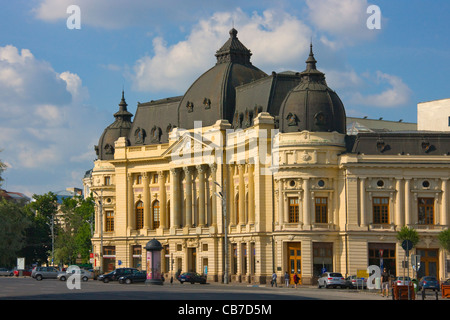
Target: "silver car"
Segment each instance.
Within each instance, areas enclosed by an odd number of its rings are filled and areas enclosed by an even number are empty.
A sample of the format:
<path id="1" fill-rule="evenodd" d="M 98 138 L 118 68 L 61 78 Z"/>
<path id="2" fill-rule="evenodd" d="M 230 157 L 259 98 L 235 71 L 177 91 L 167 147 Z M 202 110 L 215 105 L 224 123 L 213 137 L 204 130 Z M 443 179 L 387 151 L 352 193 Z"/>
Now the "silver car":
<path id="1" fill-rule="evenodd" d="M 66 281 L 69 277 L 75 274 L 79 275 L 80 279 L 83 281 L 88 281 L 88 279 L 94 279 L 94 274 L 91 272 L 87 270 L 81 269 L 77 269 L 79 270 L 74 270 L 66 272 L 67 271 L 61 272 L 57 275 L 57 278 L 62 281 Z"/>
<path id="2" fill-rule="evenodd" d="M 7 268 L 0 268 L 0 276 L 13 276 L 14 274 L 12 270 L 8 270 Z"/>
<path id="3" fill-rule="evenodd" d="M 52 267 L 37 267 L 33 269 L 32 274 L 31 276 L 37 280 L 48 279 L 50 278 L 55 279 L 57 278 L 59 272 L 56 268 Z"/>
<path id="4" fill-rule="evenodd" d="M 322 274 L 320 278 L 318 280 L 318 288 L 319 288 L 326 287 L 324 288 L 334 287 L 347 288 L 347 282 L 341 273 L 333 272 L 327 272 L 323 274 Z"/>

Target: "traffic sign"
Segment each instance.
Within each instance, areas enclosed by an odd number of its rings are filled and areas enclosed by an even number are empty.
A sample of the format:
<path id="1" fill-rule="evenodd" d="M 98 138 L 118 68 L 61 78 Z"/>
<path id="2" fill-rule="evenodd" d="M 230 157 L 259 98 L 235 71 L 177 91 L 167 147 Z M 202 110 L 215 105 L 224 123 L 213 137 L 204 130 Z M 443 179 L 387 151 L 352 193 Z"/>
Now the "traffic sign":
<path id="1" fill-rule="evenodd" d="M 413 247 L 413 245 L 412 241 L 408 240 L 404 240 L 402 243 L 402 247 L 406 252 L 410 251 Z"/>

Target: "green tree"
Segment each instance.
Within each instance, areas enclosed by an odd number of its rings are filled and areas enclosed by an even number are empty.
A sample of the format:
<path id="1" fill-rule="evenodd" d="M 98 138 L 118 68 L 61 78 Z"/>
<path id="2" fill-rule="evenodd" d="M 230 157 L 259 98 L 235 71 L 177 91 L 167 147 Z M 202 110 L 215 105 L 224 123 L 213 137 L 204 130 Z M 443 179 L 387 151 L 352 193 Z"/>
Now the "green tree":
<path id="1" fill-rule="evenodd" d="M 76 197 L 64 199 L 60 208 L 61 214 L 61 223 L 58 230 L 58 234 L 56 242 L 56 259 L 65 263 L 70 264 L 74 264 L 79 255 L 84 263 L 88 262 L 92 245 L 91 240 L 91 226 L 94 210 L 94 202 L 92 198 L 83 199 L 82 197 L 76 196 Z"/>
<path id="2" fill-rule="evenodd" d="M 26 207 L 11 201 L 3 199 L 0 202 L 0 265 L 10 266 L 14 265 L 19 252 L 25 245 L 25 231 L 29 223 L 28 217 L 26 211 Z"/>
<path id="3" fill-rule="evenodd" d="M 439 233 L 438 238 L 440 244 L 443 249 L 450 253 L 450 229 L 446 229 L 448 230 L 444 230 Z"/>
<path id="4" fill-rule="evenodd" d="M 33 195 L 33 201 L 28 205 L 29 211 L 29 219 L 31 222 L 26 231 L 26 245 L 21 251 L 27 263 L 34 263 L 43 264 L 48 262 L 48 257 L 51 256 L 52 248 L 52 223 L 56 226 L 56 215 L 58 207 L 57 198 L 56 194 L 49 192 L 43 195 Z"/>
<path id="5" fill-rule="evenodd" d="M 400 231 L 397 232 L 397 239 L 401 241 L 408 240 L 410 240 L 413 244 L 413 246 L 416 246 L 419 241 L 420 238 L 418 233 L 414 228 L 410 228 L 406 226 L 403 226 Z"/>

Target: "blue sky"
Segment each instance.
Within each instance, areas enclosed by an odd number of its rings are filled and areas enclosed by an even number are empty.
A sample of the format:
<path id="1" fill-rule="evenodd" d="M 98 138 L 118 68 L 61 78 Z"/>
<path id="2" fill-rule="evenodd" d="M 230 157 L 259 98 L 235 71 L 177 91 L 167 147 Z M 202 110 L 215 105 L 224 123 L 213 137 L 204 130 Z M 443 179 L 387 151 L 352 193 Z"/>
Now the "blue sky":
<path id="1" fill-rule="evenodd" d="M 267 72 L 303 71 L 312 38 L 318 69 L 326 73 L 328 85 L 339 94 L 346 108 L 347 115 L 408 122 L 417 122 L 417 103 L 450 97 L 450 83 L 446 77 L 450 72 L 450 42 L 448 38 L 450 2 L 443 0 L 426 1 L 412 0 L 379 1 L 353 0 L 309 0 L 185 1 L 173 0 L 159 1 L 137 0 L 16 0 L 3 2 L 0 14 L 0 151 L 0 159 L 9 166 L 4 173 L 3 188 L 29 195 L 62 190 L 68 187 L 81 187 L 84 172 L 92 168 L 96 157 L 94 148 L 104 128 L 114 120 L 113 113 L 117 111 L 123 87 L 130 112 L 135 113 L 137 103 L 184 94 L 192 82 L 215 63 L 214 54 L 229 37 L 228 32 L 233 26 L 238 30 L 238 37 L 252 52 L 252 64 Z M 367 8 L 373 4 L 381 9 L 381 30 L 367 29 Z M 66 11 L 71 4 L 80 7 L 81 29 L 68 29 L 66 21 L 72 15 Z"/>

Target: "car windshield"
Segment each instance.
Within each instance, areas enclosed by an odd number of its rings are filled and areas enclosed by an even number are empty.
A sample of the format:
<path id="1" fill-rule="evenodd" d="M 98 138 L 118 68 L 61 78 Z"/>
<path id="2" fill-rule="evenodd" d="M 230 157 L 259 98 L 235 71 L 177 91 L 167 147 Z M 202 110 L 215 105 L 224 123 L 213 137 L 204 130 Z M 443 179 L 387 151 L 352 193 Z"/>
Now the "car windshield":
<path id="1" fill-rule="evenodd" d="M 432 276 L 428 277 L 424 277 L 423 280 L 430 281 L 437 281 L 435 277 L 430 277 Z"/>
<path id="2" fill-rule="evenodd" d="M 330 273 L 330 277 L 341 277 L 343 276 L 339 273 Z"/>

